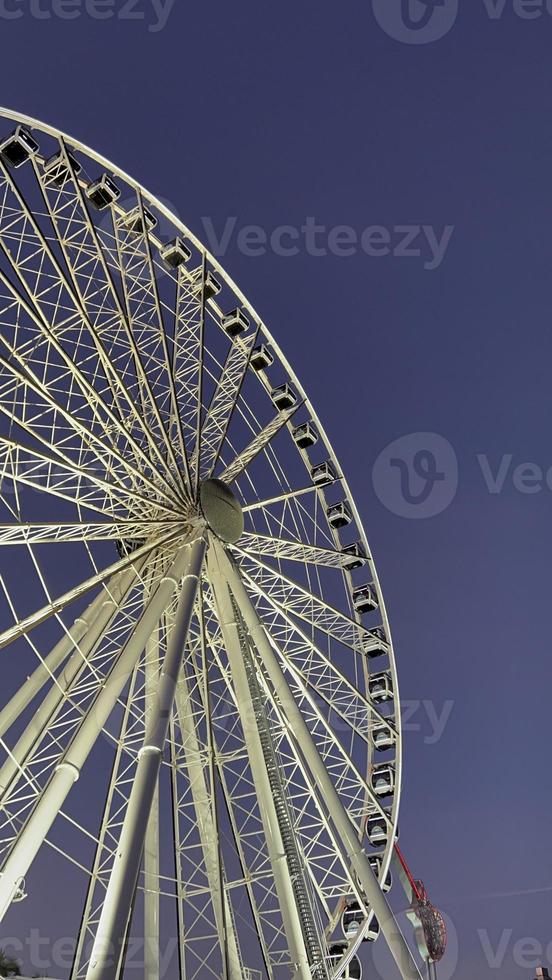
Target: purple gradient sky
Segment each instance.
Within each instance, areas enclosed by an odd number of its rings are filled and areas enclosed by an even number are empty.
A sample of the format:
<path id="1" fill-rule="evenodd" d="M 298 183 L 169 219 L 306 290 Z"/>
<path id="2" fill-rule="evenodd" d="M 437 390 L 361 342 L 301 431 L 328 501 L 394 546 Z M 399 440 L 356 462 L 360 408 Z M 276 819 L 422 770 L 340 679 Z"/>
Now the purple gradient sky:
<path id="1" fill-rule="evenodd" d="M 2 104 L 53 123 L 104 153 L 171 204 L 189 226 L 204 239 L 203 216 L 221 231 L 228 216 L 267 228 L 302 224 L 309 214 L 328 227 L 421 224 L 456 228 L 442 265 L 428 272 L 419 258 L 380 257 L 244 256 L 233 237 L 223 262 L 267 321 L 316 404 L 352 485 L 374 549 L 394 629 L 403 700 L 430 699 L 438 712 L 455 702 L 442 738 L 430 745 L 431 723 L 421 707 L 413 719 L 423 730 L 407 734 L 401 842 L 416 875 L 423 877 L 435 902 L 449 914 L 458 934 L 461 958 L 454 980 L 499 976 L 503 980 L 531 980 L 535 971 L 519 959 L 518 941 L 528 936 L 545 945 L 551 940 L 551 892 L 489 899 L 495 893 L 552 887 L 550 750 L 550 491 L 522 494 L 508 480 L 501 494 L 489 494 L 475 454 L 487 454 L 494 470 L 503 455 L 551 467 L 550 424 L 552 189 L 552 16 L 521 20 L 507 1 L 502 19 L 490 19 L 482 0 L 464 0 L 454 29 L 438 43 L 412 47 L 390 39 L 375 22 L 370 3 L 256 2 L 193 4 L 179 0 L 164 31 L 149 34 L 143 21 L 37 20 L 27 13 L 18 21 L 0 19 Z M 374 493 L 370 470 L 380 451 L 393 439 L 416 431 L 439 433 L 452 443 L 459 461 L 459 490 L 449 509 L 431 520 L 404 520 L 385 509 Z M 503 930 L 510 932 L 500 969 L 491 969 L 483 948 L 498 946 Z"/>

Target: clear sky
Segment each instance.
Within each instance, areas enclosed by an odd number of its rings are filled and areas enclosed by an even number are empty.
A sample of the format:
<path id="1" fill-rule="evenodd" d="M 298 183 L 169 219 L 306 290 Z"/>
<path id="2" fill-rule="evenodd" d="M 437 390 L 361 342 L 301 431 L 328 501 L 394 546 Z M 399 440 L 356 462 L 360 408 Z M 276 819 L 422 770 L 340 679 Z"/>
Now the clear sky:
<path id="1" fill-rule="evenodd" d="M 402 697 L 409 714 L 400 841 L 414 871 L 450 918 L 460 947 L 454 980 L 531 980 L 550 939 L 552 898 L 550 740 L 550 567 L 552 480 L 544 479 L 552 461 L 550 418 L 552 214 L 552 4 L 533 0 L 459 0 L 433 10 L 414 0 L 409 11 L 418 28 L 404 26 L 399 0 L 336 3 L 250 0 L 196 4 L 178 0 L 172 9 L 148 1 L 87 6 L 79 1 L 0 2 L 0 102 L 52 123 L 108 156 L 162 198 L 211 246 L 226 233 L 223 262 L 270 326 L 318 408 L 356 496 L 376 556 L 395 636 Z M 397 505 L 398 487 L 418 495 L 417 483 L 393 484 L 405 471 L 412 450 L 420 467 L 434 460 L 445 478 L 428 491 L 438 505 Z M 438 434 L 445 442 L 415 436 L 392 453 L 400 465 L 373 464 L 392 441 L 416 433 Z"/>

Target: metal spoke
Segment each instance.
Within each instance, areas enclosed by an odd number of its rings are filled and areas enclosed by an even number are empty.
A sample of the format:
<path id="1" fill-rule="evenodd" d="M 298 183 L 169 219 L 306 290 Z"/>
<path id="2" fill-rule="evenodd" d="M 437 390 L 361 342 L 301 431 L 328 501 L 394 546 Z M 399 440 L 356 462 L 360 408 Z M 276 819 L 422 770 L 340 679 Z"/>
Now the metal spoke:
<path id="1" fill-rule="evenodd" d="M 145 522 L 93 523 L 88 524 L 76 522 L 68 524 L 0 524 L 0 545 L 54 544 L 62 543 L 140 538 L 150 530 L 150 524 Z M 161 523 L 152 529 L 158 534 L 161 530 L 167 530 L 167 523 Z"/>
<path id="2" fill-rule="evenodd" d="M 370 631 L 348 616 L 281 572 L 255 556 L 244 555 L 242 565 L 245 574 L 254 586 L 265 595 L 269 596 L 280 608 L 285 607 L 288 612 L 303 620 L 313 627 L 322 631 L 335 640 L 359 652 L 363 651 L 363 641 L 369 638 Z"/>
<path id="3" fill-rule="evenodd" d="M 130 436 L 129 423 L 146 439 L 151 450 L 165 471 L 165 463 L 154 436 L 144 424 L 135 400 L 122 375 L 117 369 L 109 345 L 109 336 L 114 333 L 120 341 L 119 325 L 125 315 L 95 229 L 63 140 L 60 143 L 63 161 L 71 178 L 61 189 L 56 187 L 55 182 L 42 175 L 35 162 L 34 167 L 50 217 L 56 229 L 74 289 L 78 296 L 78 305 L 83 311 L 88 331 L 93 342 L 120 417 L 126 421 L 124 430 L 120 424 L 116 431 L 124 434 L 138 454 L 143 458 L 143 451 Z M 68 184 L 70 184 L 72 197 L 68 205 Z M 102 294 L 102 301 L 98 301 L 98 293 Z"/>
<path id="4" fill-rule="evenodd" d="M 151 245 L 148 235 L 143 232 L 141 234 L 143 245 L 147 260 L 147 265 L 150 278 L 156 316 L 158 323 L 165 370 L 169 392 L 170 406 L 170 418 L 176 429 L 181 456 L 187 468 L 187 456 L 182 425 L 179 412 L 175 380 L 167 343 L 167 338 L 158 287 L 154 269 Z M 139 191 L 138 198 L 142 227 L 146 227 L 143 195 Z M 170 456 L 178 473 L 178 465 L 175 454 L 172 448 L 172 439 L 167 435 Z"/>
<path id="5" fill-rule="evenodd" d="M 265 509 L 277 504 L 288 502 L 304 495 L 313 494 L 317 493 L 317 487 L 311 485 L 295 490 L 288 490 L 269 498 L 257 501 L 244 505 L 243 509 L 244 513 Z"/>
<path id="6" fill-rule="evenodd" d="M 321 566 L 342 569 L 347 567 L 350 557 L 341 552 L 314 546 L 306 545 L 299 541 L 294 541 L 262 535 L 245 534 L 240 538 L 239 545 L 233 546 L 237 552 L 245 555 L 252 554 L 279 559 L 284 559 Z"/>
<path id="7" fill-rule="evenodd" d="M 56 369 L 58 382 L 66 376 L 79 385 L 79 396 L 74 398 L 80 410 L 84 403 L 88 411 L 96 421 L 99 431 L 106 432 L 106 419 L 118 429 L 119 435 L 127 439 L 135 450 L 147 463 L 149 469 L 151 469 L 150 461 L 141 448 L 128 434 L 113 411 L 104 401 L 100 393 L 85 377 L 66 353 L 42 314 L 36 312 L 11 284 L 5 275 L 0 271 L 0 280 L 8 290 L 11 305 L 16 312 L 16 329 L 21 318 L 25 318 L 33 323 L 51 347 L 60 355 L 64 368 L 51 364 L 51 370 Z M 16 347 L 8 342 L 8 337 L 3 333 L 1 338 L 10 358 L 16 360 L 22 371 L 16 372 L 9 361 L 1 357 L 0 362 L 5 370 L 13 375 L 15 381 L 23 381 L 30 386 L 33 392 L 44 399 L 45 403 L 57 410 L 64 420 L 89 442 L 97 446 L 104 452 L 136 475 L 139 471 L 126 460 L 113 446 L 108 446 L 98 434 L 73 418 L 74 411 L 65 411 L 51 396 L 46 386 L 30 368 L 29 350 L 22 346 Z M 73 327 L 79 321 L 73 318 L 70 323 Z M 8 322 L 4 321 L 4 326 L 8 327 L 13 326 Z M 4 398 L 7 393 L 5 385 L 3 391 Z M 104 420 L 101 416 L 101 412 L 106 416 Z M 165 477 L 161 475 L 161 479 L 166 482 Z M 4 307 L 3 314 L 8 311 Z"/>
<path id="8" fill-rule="evenodd" d="M 56 616 L 72 603 L 109 579 L 114 575 L 128 567 L 145 555 L 149 555 L 157 549 L 177 539 L 178 533 L 172 532 L 151 543 L 145 544 L 130 555 L 113 564 L 47 604 L 30 615 L 20 620 L 12 626 L 0 633 L 0 649 L 8 645 L 51 617 Z"/>
<path id="9" fill-rule="evenodd" d="M 376 707 L 370 697 L 362 693 L 355 685 L 339 668 L 337 664 L 312 638 L 311 634 L 294 621 L 289 614 L 287 603 L 278 602 L 242 570 L 244 581 L 254 594 L 261 596 L 267 603 L 291 628 L 299 641 L 288 656 L 298 674 L 329 704 L 336 715 L 347 717 L 349 725 L 357 731 L 365 741 L 369 741 L 372 723 L 375 720 L 388 729 L 393 736 L 398 734 L 395 720 L 383 715 Z M 337 639 L 336 635 L 329 633 L 331 639 Z"/>
<path id="10" fill-rule="evenodd" d="M 321 839 L 325 833 L 330 838 L 325 851 L 317 850 L 317 859 L 319 864 L 326 863 L 325 880 L 321 884 L 313 874 L 313 886 L 317 891 L 321 901 L 328 907 L 328 914 L 332 916 L 328 905 L 331 895 L 336 886 L 342 891 L 344 886 L 354 895 L 357 887 L 346 866 L 336 841 L 333 830 L 321 808 L 319 799 L 306 774 L 303 762 L 296 750 L 294 744 L 286 741 L 286 750 L 291 756 L 292 772 L 287 773 L 289 785 L 295 787 L 295 791 L 299 799 L 298 785 L 302 780 L 305 786 L 301 788 L 301 812 L 296 812 L 298 826 L 305 820 L 305 838 L 309 840 L 311 847 L 315 843 L 321 848 Z M 224 671 L 216 644 L 211 640 L 210 649 L 227 684 L 229 696 L 237 703 L 229 674 Z M 281 724 L 282 732 L 286 730 L 280 706 L 274 702 L 273 709 Z M 328 730 L 327 724 L 311 701 L 308 713 L 319 717 L 322 725 Z M 362 787 L 366 790 L 365 780 L 357 773 L 356 777 Z M 320 825 L 315 840 L 315 824 Z M 350 760 L 346 756 L 346 765 L 351 766 Z M 378 803 L 376 810 L 382 811 Z M 240 802 L 243 809 L 243 795 Z M 279 754 L 282 758 L 282 746 Z"/>
<path id="11" fill-rule="evenodd" d="M 245 449 L 227 466 L 223 470 L 219 478 L 228 483 L 233 482 L 245 471 L 250 464 L 269 444 L 280 431 L 285 427 L 301 405 L 297 405 L 278 414 L 259 432 Z"/>
<path id="12" fill-rule="evenodd" d="M 148 496 L 132 487 L 109 482 L 95 473 L 93 468 L 75 465 L 65 454 L 52 448 L 49 455 L 13 440 L 0 437 L 0 479 L 14 482 L 77 504 L 100 513 L 110 512 L 116 517 L 124 517 L 129 510 L 145 510 L 151 504 Z M 175 517 L 180 513 L 173 503 L 168 504 L 158 497 L 155 502 L 160 512 Z"/>
<path id="13" fill-rule="evenodd" d="M 257 331 L 244 340 L 235 338 L 223 368 L 221 376 L 207 411 L 191 461 L 192 470 L 198 472 L 203 479 L 211 475 L 218 459 L 243 382 L 257 334 Z"/>
<path id="14" fill-rule="evenodd" d="M 135 332 L 141 335 L 151 331 L 151 327 L 145 327 L 139 321 L 135 323 L 136 302 L 139 306 L 139 300 L 135 300 L 135 295 L 140 295 L 144 288 L 143 284 L 136 281 L 147 269 L 147 257 L 140 255 L 136 240 L 130 241 L 131 232 L 125 232 L 122 216 L 114 212 L 115 237 L 119 272 L 122 281 L 125 305 L 124 322 L 140 385 L 140 390 L 144 396 L 143 407 L 144 412 L 152 417 L 162 437 L 165 448 L 178 474 L 178 468 L 174 451 L 161 415 L 156 395 L 144 366 L 144 361 L 135 337 Z M 152 280 L 148 277 L 146 289 L 152 290 Z M 138 258 L 138 272 L 134 269 Z M 158 334 L 159 328 L 153 333 Z"/>
<path id="15" fill-rule="evenodd" d="M 21 258 L 9 251 L 9 237 L 5 240 L 2 234 L 2 225 L 0 221 L 0 241 L 5 252 L 12 260 L 12 265 L 25 292 L 36 313 L 35 323 L 42 324 L 43 332 L 63 358 L 69 363 L 82 385 L 85 379 L 74 362 L 70 362 L 61 344 L 56 342 L 55 333 L 61 333 L 61 324 L 56 324 L 56 318 L 54 313 L 54 330 L 50 330 L 48 318 L 52 316 L 52 298 L 46 299 L 56 288 L 55 302 L 62 310 L 67 323 L 72 319 L 60 302 L 60 294 L 68 304 L 67 310 L 73 310 L 83 319 L 105 371 L 106 379 L 113 376 L 113 369 L 108 355 L 104 349 L 96 330 L 88 316 L 88 312 L 73 275 L 70 283 L 61 268 L 32 213 L 26 204 L 15 182 L 5 167 L 0 164 L 0 169 L 17 203 L 24 221 L 26 238 L 34 242 L 42 251 L 42 262 L 46 256 L 48 268 L 47 272 L 41 264 L 40 275 Z M 118 435 L 126 438 L 143 461 L 148 459 L 116 416 L 111 416 L 111 422 L 116 426 Z M 60 237 L 61 246 L 71 274 L 72 269 L 64 239 Z M 135 405 L 127 396 L 126 404 L 139 420 Z M 40 291 L 41 277 L 48 282 L 48 292 Z M 9 212 L 10 228 L 13 224 L 14 218 L 10 207 Z M 39 179 L 39 171 L 35 163 L 35 174 Z M 32 280 L 36 278 L 36 287 L 32 288 Z M 155 441 L 151 439 L 151 446 L 156 449 Z M 48 199 L 42 192 L 46 205 Z M 55 216 L 50 212 L 53 221 Z M 67 333 L 66 326 L 63 332 Z"/>
<path id="16" fill-rule="evenodd" d="M 149 486 L 156 494 L 160 492 L 160 487 L 117 452 L 111 449 L 93 432 L 72 415 L 70 411 L 60 406 L 52 396 L 48 390 L 26 366 L 19 368 L 4 357 L 0 357 L 0 368 L 13 379 L 16 389 L 31 393 L 44 401 L 45 405 L 82 439 L 82 445 L 98 451 L 100 460 L 103 454 L 110 462 L 105 464 L 109 472 L 115 465 L 119 464 L 128 477 Z M 0 395 L 6 397 L 12 392 L 0 389 Z M 32 435 L 36 435 L 35 429 L 31 427 Z"/>

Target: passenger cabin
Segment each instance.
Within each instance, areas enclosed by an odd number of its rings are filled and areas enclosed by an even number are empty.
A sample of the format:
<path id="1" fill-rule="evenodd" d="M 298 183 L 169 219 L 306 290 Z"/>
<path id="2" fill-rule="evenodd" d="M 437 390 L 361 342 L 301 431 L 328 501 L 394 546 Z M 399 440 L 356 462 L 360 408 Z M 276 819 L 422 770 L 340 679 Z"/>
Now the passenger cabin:
<path id="1" fill-rule="evenodd" d="M 342 915 L 341 924 L 343 934 L 347 940 L 354 938 L 357 934 L 366 917 L 366 912 L 361 906 L 359 902 L 355 900 L 350 902 L 346 907 Z"/>
<path id="2" fill-rule="evenodd" d="M 368 859 L 373 872 L 379 881 L 381 877 L 382 865 L 382 859 L 381 855 L 373 855 Z M 387 892 L 392 888 L 392 875 L 391 871 L 388 871 L 384 883 L 380 885 L 382 891 Z M 379 932 L 379 925 L 378 930 Z"/>
<path id="3" fill-rule="evenodd" d="M 343 548 L 341 553 L 344 557 L 343 566 L 347 571 L 353 571 L 363 566 L 367 560 L 366 551 L 361 541 L 358 541 Z"/>
<path id="4" fill-rule="evenodd" d="M 369 856 L 369 863 L 372 870 L 375 876 L 379 878 L 381 870 L 382 864 L 382 858 L 380 854 Z"/>
<path id="5" fill-rule="evenodd" d="M 311 468 L 311 477 L 313 484 L 320 487 L 332 483 L 338 478 L 332 463 L 329 460 L 324 462 L 316 465 Z"/>
<path id="6" fill-rule="evenodd" d="M 89 184 L 86 190 L 86 195 L 96 209 L 101 211 L 114 204 L 119 198 L 121 194 L 120 189 L 108 174 L 104 173 L 99 179 Z"/>
<path id="7" fill-rule="evenodd" d="M 370 676 L 369 681 L 369 693 L 372 701 L 377 704 L 389 701 L 393 698 L 393 690 L 391 672 L 387 670 Z"/>
<path id="8" fill-rule="evenodd" d="M 60 150 L 60 152 L 48 158 L 44 164 L 44 172 L 49 179 L 59 187 L 62 187 L 73 174 L 78 175 L 82 169 L 81 165 L 74 156 L 68 151 L 65 156 Z"/>
<path id="9" fill-rule="evenodd" d="M 294 428 L 292 432 L 292 436 L 296 444 L 300 449 L 305 450 L 315 445 L 318 439 L 318 434 L 312 423 L 310 421 Z"/>
<path id="10" fill-rule="evenodd" d="M 369 841 L 375 847 L 382 847 L 387 843 L 388 837 L 388 823 L 382 815 L 378 814 L 368 819 L 366 830 Z"/>
<path id="11" fill-rule="evenodd" d="M 377 918 L 373 915 L 368 926 L 367 931 L 364 936 L 364 941 L 374 942 L 379 938 L 380 932 L 380 927 Z M 385 887 L 383 890 L 386 891 Z"/>
<path id="12" fill-rule="evenodd" d="M 220 282 L 215 277 L 212 272 L 208 272 L 205 278 L 203 293 L 205 301 L 211 299 L 221 291 L 222 287 Z"/>
<path id="13" fill-rule="evenodd" d="M 348 526 L 352 521 L 352 515 L 348 501 L 342 501 L 340 502 L 329 506 L 326 511 L 328 522 L 333 529 L 337 530 Z"/>
<path id="14" fill-rule="evenodd" d="M 20 167 L 23 164 L 32 156 L 36 154 L 39 148 L 39 144 L 25 127 L 19 125 L 12 134 L 0 143 L 0 155 L 4 163 L 14 168 Z"/>
<path id="15" fill-rule="evenodd" d="M 276 408 L 280 411 L 284 411 L 294 406 L 297 401 L 297 397 L 290 384 L 287 382 L 271 390 L 271 398 Z"/>
<path id="16" fill-rule="evenodd" d="M 190 258 L 192 253 L 190 249 L 181 237 L 177 238 L 166 244 L 160 248 L 160 257 L 166 267 L 173 270 L 178 268 L 187 262 Z"/>
<path id="17" fill-rule="evenodd" d="M 394 766 L 387 764 L 383 764 L 375 767 L 372 773 L 371 782 L 374 793 L 379 797 L 385 797 L 393 794 L 395 789 L 395 771 Z"/>
<path id="18" fill-rule="evenodd" d="M 354 590 L 352 598 L 355 611 L 360 614 L 365 614 L 377 610 L 378 606 L 378 601 L 375 589 L 371 583 L 363 586 L 359 587 Z"/>
<path id="19" fill-rule="evenodd" d="M 249 319 L 241 308 L 237 308 L 223 316 L 221 323 L 222 327 L 231 339 L 235 338 L 246 331 L 249 327 L 250 323 Z"/>
<path id="20" fill-rule="evenodd" d="M 361 963 L 357 956 L 353 956 L 348 965 L 340 975 L 340 980 L 361 980 L 362 976 L 362 968 Z M 346 944 L 336 943 L 329 947 L 329 956 L 328 956 L 330 968 L 335 968 L 340 962 L 347 948 Z"/>
<path id="21" fill-rule="evenodd" d="M 130 232 L 139 234 L 152 231 L 157 226 L 157 218 L 145 207 L 141 208 L 137 206 L 125 214 L 122 219 L 126 229 Z"/>
<path id="22" fill-rule="evenodd" d="M 389 646 L 385 632 L 381 626 L 365 634 L 363 641 L 363 652 L 371 659 L 375 659 L 381 656 L 389 654 Z"/>
<path id="23" fill-rule="evenodd" d="M 256 371 L 261 371 L 265 370 L 273 364 L 274 358 L 266 345 L 261 345 L 253 350 L 250 361 L 251 367 Z"/>
<path id="24" fill-rule="evenodd" d="M 395 737 L 393 732 L 388 726 L 383 723 L 378 723 L 371 728 L 373 743 L 377 751 L 381 752 L 391 750 L 395 743 Z"/>

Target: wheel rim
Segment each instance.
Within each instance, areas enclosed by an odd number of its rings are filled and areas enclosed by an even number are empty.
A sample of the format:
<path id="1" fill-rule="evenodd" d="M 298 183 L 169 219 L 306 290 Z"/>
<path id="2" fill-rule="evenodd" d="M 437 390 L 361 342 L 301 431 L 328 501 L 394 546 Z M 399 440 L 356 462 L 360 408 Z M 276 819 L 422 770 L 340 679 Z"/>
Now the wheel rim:
<path id="1" fill-rule="evenodd" d="M 379 853 L 384 882 L 397 826 L 401 776 L 399 694 L 388 621 L 371 557 L 360 568 L 348 572 L 343 548 L 358 543 L 360 555 L 371 556 L 359 515 L 337 460 L 305 392 L 265 325 L 219 264 L 167 208 L 105 159 L 47 126 L 5 111 L 3 140 L 10 132 L 9 120 L 28 129 L 40 145 L 21 168 L 0 161 L 0 292 L 3 324 L 0 354 L 1 541 L 26 585 L 24 597 L 11 584 L 6 573 L 1 645 L 22 652 L 30 671 L 44 663 L 44 654 L 65 642 L 68 657 L 74 653 L 66 698 L 50 712 L 67 658 L 43 666 L 47 680 L 34 702 L 22 694 L 24 731 L 44 697 L 50 697 L 38 730 L 27 734 L 20 771 L 13 772 L 13 758 L 4 752 L 2 862 L 7 858 L 154 592 L 184 543 L 198 531 L 205 516 L 199 500 L 213 476 L 232 487 L 245 521 L 245 531 L 226 551 L 238 567 L 250 599 L 271 636 L 296 700 L 361 838 L 371 854 Z M 150 823 L 146 860 L 138 884 L 134 925 L 145 918 L 157 930 L 158 908 L 170 903 L 178 926 L 180 956 L 187 976 L 221 976 L 233 968 L 220 940 L 221 916 L 235 938 L 233 955 L 244 967 L 278 978 L 290 976 L 290 952 L 278 896 L 267 885 L 269 857 L 215 596 L 205 570 L 190 633 L 160 776 L 159 804 Z M 115 755 L 103 816 L 100 807 L 88 823 L 71 812 L 71 797 L 46 842 L 75 866 L 78 843 L 68 846 L 57 825 L 95 842 L 95 857 L 80 869 L 85 909 L 72 978 L 89 976 L 86 943 L 95 932 L 117 840 L 116 828 L 128 802 L 120 787 L 129 783 L 175 613 L 174 596 L 104 726 L 105 748 Z M 298 747 L 290 739 L 265 677 L 258 678 L 274 749 L 305 868 L 304 883 L 324 962 L 319 976 L 340 975 L 362 941 L 363 928 L 344 947 L 341 964 L 326 966 L 347 901 L 364 901 L 355 875 L 339 849 Z M 200 766 L 213 817 L 225 842 L 217 852 L 202 839 L 197 812 L 203 795 L 191 782 L 194 752 L 209 758 Z M 192 256 L 177 269 L 166 268 L 155 228 L 145 232 L 150 215 L 184 241 Z M 104 169 L 118 185 L 122 196 L 110 207 L 96 213 L 86 193 Z M 155 815 L 169 811 L 177 869 L 168 874 Z M 394 767 L 394 794 L 381 800 L 372 790 L 373 768 L 381 763 Z M 385 813 L 388 840 L 383 848 L 370 848 L 365 822 Z M 377 594 L 377 613 L 357 614 L 352 597 L 368 581 Z M 393 697 L 389 702 L 370 697 L 370 676 L 388 671 Z M 258 945 L 246 963 L 242 949 L 244 908 L 253 919 Z M 369 634 L 381 627 L 386 637 L 386 653 L 372 663 L 364 653 Z M 89 626 L 104 622 L 95 607 L 88 620 L 85 610 L 98 592 L 113 603 L 102 607 L 105 624 L 94 645 Z M 233 309 L 241 309 L 249 323 L 244 333 L 230 337 L 223 317 Z M 377 724 L 393 732 L 394 746 L 375 753 L 372 729 Z M 300 449 L 292 432 L 308 422 L 316 434 L 316 444 Z M 336 479 L 316 487 L 312 482 L 312 466 L 328 462 Z M 348 526 L 331 527 L 326 510 L 345 501 Z M 255 369 L 253 352 L 266 347 L 274 359 L 266 370 Z M 221 896 L 218 914 L 213 900 L 213 867 L 216 862 Z M 75 617 L 82 616 L 90 650 L 73 629 Z M 9 753 L 21 746 L 4 715 Z M 209 274 L 220 282 L 221 292 L 205 300 Z M 58 155 L 67 179 L 44 164 Z M 150 977 L 158 969 L 158 953 L 148 952 Z M 258 842 L 251 848 L 249 825 L 255 825 Z"/>

